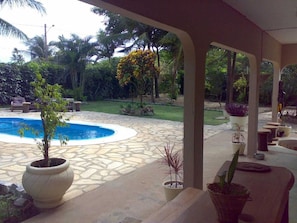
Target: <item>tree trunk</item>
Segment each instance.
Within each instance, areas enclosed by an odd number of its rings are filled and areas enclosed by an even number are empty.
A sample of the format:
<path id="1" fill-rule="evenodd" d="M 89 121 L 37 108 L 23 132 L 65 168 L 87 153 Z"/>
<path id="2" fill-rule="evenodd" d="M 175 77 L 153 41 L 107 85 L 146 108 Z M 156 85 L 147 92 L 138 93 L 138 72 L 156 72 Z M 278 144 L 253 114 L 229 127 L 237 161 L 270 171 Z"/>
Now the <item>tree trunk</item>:
<path id="1" fill-rule="evenodd" d="M 154 103 L 155 103 L 154 90 L 154 78 L 152 78 L 151 81 L 151 102 Z"/>
<path id="2" fill-rule="evenodd" d="M 232 103 L 233 99 L 233 86 L 234 78 L 235 68 L 236 56 L 236 52 L 233 52 L 233 55 L 231 51 L 227 51 L 227 78 L 226 95 L 226 104 Z"/>
<path id="3" fill-rule="evenodd" d="M 158 77 L 155 77 L 154 81 L 155 91 L 155 98 L 160 98 L 159 94 L 158 85 Z"/>
<path id="4" fill-rule="evenodd" d="M 159 74 L 160 73 L 156 74 L 154 80 L 155 80 L 154 84 L 155 88 L 155 98 L 159 98 L 160 97 L 159 94 L 158 82 Z M 160 59 L 159 50 L 157 47 L 157 53 L 156 51 L 157 59 L 157 64 L 160 71 Z"/>
<path id="5" fill-rule="evenodd" d="M 70 70 L 71 81 L 72 83 L 71 82 L 73 90 L 76 89 L 78 83 L 77 82 L 77 71 L 73 69 Z"/>

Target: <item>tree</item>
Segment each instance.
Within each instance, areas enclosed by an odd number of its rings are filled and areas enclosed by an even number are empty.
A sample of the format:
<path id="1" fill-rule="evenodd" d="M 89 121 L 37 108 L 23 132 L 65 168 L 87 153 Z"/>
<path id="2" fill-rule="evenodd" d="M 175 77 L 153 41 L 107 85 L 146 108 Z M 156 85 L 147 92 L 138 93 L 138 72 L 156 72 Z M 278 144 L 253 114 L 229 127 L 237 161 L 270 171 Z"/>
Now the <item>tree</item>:
<path id="1" fill-rule="evenodd" d="M 92 37 L 88 36 L 83 39 L 76 35 L 77 34 L 72 34 L 70 39 L 67 39 L 63 36 L 59 36 L 59 42 L 52 42 L 49 44 L 55 46 L 60 50 L 56 53 L 55 57 L 58 63 L 65 65 L 67 70 L 67 75 L 69 75 L 74 93 L 74 97 L 78 100 L 82 100 L 83 96 L 85 81 L 85 77 L 84 73 L 86 68 L 87 63 L 89 63 L 94 55 L 97 55 L 96 47 L 97 43 L 91 41 Z"/>
<path id="2" fill-rule="evenodd" d="M 242 74 L 242 76 L 234 82 L 233 87 L 235 88 L 236 92 L 240 93 L 239 94 L 237 98 L 237 101 L 240 102 L 245 102 L 246 100 L 247 92 L 248 82 L 244 74 Z"/>
<path id="3" fill-rule="evenodd" d="M 117 48 L 116 41 L 114 41 L 114 39 L 106 34 L 107 33 L 101 30 L 100 30 L 97 36 L 98 44 L 98 45 L 96 48 L 98 52 L 97 59 L 102 58 L 108 58 L 110 62 L 110 60 L 114 53 L 116 48 Z"/>
<path id="4" fill-rule="evenodd" d="M 0 9 L 4 7 L 4 6 L 8 6 L 11 8 L 16 7 L 14 6 L 22 7 L 27 6 L 35 10 L 36 10 L 42 14 L 46 12 L 45 8 L 43 6 L 40 2 L 33 0 L 0 0 Z M 22 32 L 22 31 L 3 19 L 0 18 L 0 35 L 8 36 L 12 36 L 17 38 L 25 40 L 27 38 L 26 34 Z"/>
<path id="5" fill-rule="evenodd" d="M 25 61 L 23 56 L 17 48 L 14 48 L 11 60 L 13 60 L 11 61 L 19 65 L 23 64 Z"/>
<path id="6" fill-rule="evenodd" d="M 146 49 L 150 50 L 156 53 L 157 57 L 157 63 L 160 70 L 160 57 L 159 52 L 162 47 L 161 41 L 168 32 L 164 30 L 153 27 L 125 17 L 123 17 L 118 14 L 113 13 L 103 9 L 97 8 L 92 8 L 94 13 L 108 17 L 105 30 L 107 36 L 108 36 L 116 43 L 115 46 L 124 48 L 119 52 L 130 52 L 134 48 L 141 49 L 145 50 Z M 154 102 L 154 88 L 156 98 L 159 98 L 158 81 L 159 75 L 154 77 L 155 82 L 152 82 L 151 87 L 151 92 L 152 102 Z"/>
<path id="7" fill-rule="evenodd" d="M 36 140 L 38 147 L 42 153 L 44 160 L 40 161 L 41 167 L 49 167 L 55 165 L 50 163 L 52 161 L 49 157 L 49 151 L 51 144 L 51 140 L 55 137 L 57 127 L 65 127 L 67 124 L 63 117 L 65 110 L 67 102 L 63 98 L 61 92 L 62 88 L 59 84 L 52 85 L 48 84 L 39 72 L 40 71 L 36 70 L 36 78 L 31 84 L 34 90 L 34 96 L 39 99 L 34 103 L 38 110 L 40 110 L 40 115 L 42 126 L 42 131 L 43 135 L 41 140 Z M 36 137 L 39 137 L 40 132 L 35 129 L 26 126 L 18 131 L 22 137 L 27 129 L 32 132 Z M 61 145 L 65 145 L 68 138 L 63 135 L 59 135 L 59 138 Z"/>
<path id="8" fill-rule="evenodd" d="M 25 42 L 26 46 L 28 46 L 29 50 L 28 50 L 31 56 L 31 59 L 35 60 L 37 59 L 42 60 L 46 59 L 46 56 L 50 56 L 52 54 L 52 50 L 48 50 L 45 46 L 45 42 L 44 37 L 40 36 L 36 36 L 30 39 Z"/>
<path id="9" fill-rule="evenodd" d="M 129 85 L 127 84 L 131 83 L 133 85 L 137 93 L 140 98 L 140 103 L 142 106 L 143 102 L 142 97 L 145 93 L 148 86 L 151 82 L 152 78 L 158 73 L 158 69 L 155 67 L 155 63 L 156 55 L 152 51 L 148 50 L 135 50 L 128 55 L 122 58 L 119 63 L 117 69 L 117 74 L 116 78 L 118 79 L 121 86 Z"/>
<path id="10" fill-rule="evenodd" d="M 183 58 L 184 60 L 183 54 L 183 50 L 182 45 L 180 41 L 176 35 L 172 33 L 168 33 L 160 40 L 160 44 L 161 44 L 163 48 L 162 52 L 164 52 L 167 54 L 167 58 L 170 58 L 167 60 L 169 67 L 169 71 L 168 71 L 170 75 L 169 84 L 170 82 L 169 92 L 168 92 L 171 99 L 177 99 L 178 89 L 177 83 L 176 83 L 179 70 L 183 68 Z"/>
<path id="11" fill-rule="evenodd" d="M 288 105 L 292 105 L 296 106 L 297 100 L 296 101 L 297 95 L 297 77 L 296 79 L 297 73 L 297 65 L 290 65 L 284 68 L 282 74 L 283 88 L 286 93 L 285 98 L 285 104 Z"/>
<path id="12" fill-rule="evenodd" d="M 206 64 L 206 68 L 205 72 L 206 72 L 205 84 L 207 91 L 211 96 L 215 96 L 216 100 L 222 101 L 223 96 L 226 85 L 227 64 L 227 60 L 226 51 L 222 49 L 215 47 L 211 46 L 208 52 L 207 51 Z"/>
<path id="13" fill-rule="evenodd" d="M 213 46 L 211 46 L 207 54 L 206 65 L 206 86 L 208 91 L 212 94 L 216 95 L 217 99 L 222 99 L 223 93 L 225 90 L 226 94 L 226 103 L 232 103 L 233 100 L 242 102 L 246 102 L 247 98 L 246 97 L 248 89 L 248 65 L 249 67 L 248 58 L 244 54 L 233 52 Z"/>
<path id="14" fill-rule="evenodd" d="M 105 23 L 106 27 L 104 31 L 107 38 L 108 37 L 109 37 L 113 44 L 117 47 L 121 47 L 125 48 L 126 43 L 128 43 L 131 39 L 130 25 L 129 25 L 133 20 L 123 17 L 121 15 L 113 13 L 107 10 L 96 7 L 95 7 L 91 9 L 95 14 L 102 15 L 108 18 Z"/>
<path id="15" fill-rule="evenodd" d="M 226 102 L 227 104 L 232 103 L 233 99 L 233 87 L 234 77 L 234 73 L 236 58 L 236 52 L 232 52 L 228 50 L 226 51 L 227 59 L 227 76 L 226 93 Z"/>

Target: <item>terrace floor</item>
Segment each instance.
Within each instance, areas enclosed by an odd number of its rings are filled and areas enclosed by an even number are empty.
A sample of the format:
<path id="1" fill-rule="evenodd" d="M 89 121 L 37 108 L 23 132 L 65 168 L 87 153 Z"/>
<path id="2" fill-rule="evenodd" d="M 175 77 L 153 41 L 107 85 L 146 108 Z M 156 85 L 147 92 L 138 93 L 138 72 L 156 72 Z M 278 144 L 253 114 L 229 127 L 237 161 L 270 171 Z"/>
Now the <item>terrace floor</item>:
<path id="1" fill-rule="evenodd" d="M 159 163 L 160 155 L 159 150 L 168 142 L 175 145 L 175 149 L 182 149 L 183 133 L 183 123 L 153 119 L 89 112 L 70 112 L 66 114 L 74 121 L 82 121 L 92 123 L 101 123 L 116 124 L 134 129 L 138 134 L 130 138 L 120 141 L 93 145 L 52 147 L 51 156 L 68 158 L 75 173 L 74 183 L 65 195 L 65 203 L 59 207 L 42 213 L 26 222 L 34 223 L 47 222 L 64 223 L 87 222 L 110 223 L 133 223 L 146 218 L 166 203 L 161 184 L 166 176 L 166 172 Z M 204 149 L 204 180 L 205 184 L 213 181 L 217 171 L 224 162 L 232 158 L 231 139 L 231 131 L 229 123 L 218 126 L 204 126 L 204 133 L 205 142 Z M 26 165 L 37 158 L 41 158 L 41 154 L 35 145 L 12 143 L 4 143 L 0 141 L 0 180 L 21 184 L 21 178 Z M 260 162 L 264 164 L 287 167 L 297 177 L 297 151 L 290 150 L 279 146 L 270 146 L 264 161 L 251 160 L 246 157 L 240 157 L 240 161 Z M 297 185 L 294 186 L 290 193 L 290 223 L 297 223 Z M 11 112 L 7 110 L 0 110 L 0 117 L 38 117 L 38 113 Z M 259 115 L 259 127 L 268 121 L 272 114 L 268 112 Z M 296 137 L 295 128 L 293 128 L 292 137 Z"/>

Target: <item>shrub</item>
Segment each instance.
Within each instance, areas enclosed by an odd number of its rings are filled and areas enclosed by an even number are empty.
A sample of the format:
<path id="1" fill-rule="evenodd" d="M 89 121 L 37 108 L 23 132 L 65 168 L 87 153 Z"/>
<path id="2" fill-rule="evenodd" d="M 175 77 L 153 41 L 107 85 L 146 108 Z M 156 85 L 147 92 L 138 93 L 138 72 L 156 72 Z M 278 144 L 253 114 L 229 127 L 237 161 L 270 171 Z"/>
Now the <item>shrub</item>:
<path id="1" fill-rule="evenodd" d="M 136 103 L 130 103 L 126 105 L 122 105 L 121 108 L 120 113 L 126 115 L 145 116 L 154 115 L 154 111 L 152 106 L 149 106 L 144 104 Z"/>

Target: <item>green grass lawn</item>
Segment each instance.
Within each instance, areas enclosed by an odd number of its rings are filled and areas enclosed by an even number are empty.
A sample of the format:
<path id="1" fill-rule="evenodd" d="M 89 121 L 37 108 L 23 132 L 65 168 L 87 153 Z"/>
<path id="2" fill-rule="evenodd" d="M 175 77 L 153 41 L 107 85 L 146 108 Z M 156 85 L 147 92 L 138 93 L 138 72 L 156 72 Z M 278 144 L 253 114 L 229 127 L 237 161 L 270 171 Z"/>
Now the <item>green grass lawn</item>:
<path id="1" fill-rule="evenodd" d="M 163 105 L 153 104 L 152 106 L 154 110 L 155 115 L 151 116 L 143 116 L 146 118 L 151 118 L 167 120 L 178 121 L 183 121 L 183 107 L 177 106 Z M 115 114 L 120 114 L 119 110 L 120 112 L 121 105 L 129 104 L 130 102 L 108 101 L 95 101 L 97 102 L 93 102 L 83 103 L 81 106 L 81 110 L 86 111 L 102 112 L 106 113 Z M 221 111 L 211 110 L 204 110 L 204 124 L 209 125 L 217 125 L 222 124 L 227 122 L 227 120 L 218 120 L 217 118 L 222 116 L 223 115 Z"/>

